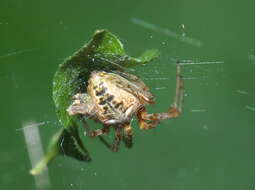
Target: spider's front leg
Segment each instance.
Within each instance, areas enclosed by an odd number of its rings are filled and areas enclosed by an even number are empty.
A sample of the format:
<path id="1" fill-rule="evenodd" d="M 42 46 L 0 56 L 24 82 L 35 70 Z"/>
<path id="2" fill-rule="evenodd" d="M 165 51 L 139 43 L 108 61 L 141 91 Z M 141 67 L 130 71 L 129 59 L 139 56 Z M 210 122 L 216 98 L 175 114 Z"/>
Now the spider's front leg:
<path id="1" fill-rule="evenodd" d="M 179 63 L 177 63 L 176 66 L 176 92 L 174 102 L 168 111 L 163 113 L 148 114 L 145 108 L 143 106 L 137 113 L 138 120 L 140 128 L 141 129 L 149 129 L 153 128 L 162 120 L 179 117 L 178 116 L 181 114 L 182 110 L 182 108 L 184 89 L 184 83 L 181 74 L 181 67 Z"/>

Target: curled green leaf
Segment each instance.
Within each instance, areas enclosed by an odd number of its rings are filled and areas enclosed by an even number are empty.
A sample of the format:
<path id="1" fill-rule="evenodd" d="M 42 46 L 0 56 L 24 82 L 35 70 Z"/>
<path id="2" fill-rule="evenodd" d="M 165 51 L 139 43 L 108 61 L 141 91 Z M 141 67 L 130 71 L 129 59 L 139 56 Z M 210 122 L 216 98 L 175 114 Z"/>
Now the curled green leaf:
<path id="1" fill-rule="evenodd" d="M 60 123 L 63 127 L 52 137 L 46 154 L 30 172 L 31 174 L 36 175 L 42 172 L 45 167 L 58 155 L 66 155 L 82 161 L 89 161 L 91 160 L 90 156 L 81 139 L 78 130 L 77 117 L 68 115 L 66 110 L 71 103 L 73 95 L 80 92 L 86 93 L 87 83 L 91 73 L 95 70 L 114 71 L 123 71 L 125 68 L 138 65 L 145 64 L 156 58 L 159 54 L 157 50 L 147 50 L 138 58 L 133 58 L 127 55 L 120 40 L 113 34 L 106 30 L 97 30 L 94 34 L 91 40 L 71 56 L 66 59 L 58 68 L 53 79 L 53 100 L 55 104 L 57 117 Z"/>

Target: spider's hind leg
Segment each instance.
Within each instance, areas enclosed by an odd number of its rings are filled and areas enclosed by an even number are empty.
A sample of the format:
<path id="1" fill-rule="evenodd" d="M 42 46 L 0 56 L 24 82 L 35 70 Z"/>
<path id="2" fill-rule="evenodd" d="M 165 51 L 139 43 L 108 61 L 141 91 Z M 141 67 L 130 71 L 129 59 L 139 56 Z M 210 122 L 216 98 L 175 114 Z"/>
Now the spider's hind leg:
<path id="1" fill-rule="evenodd" d="M 114 152 L 118 152 L 119 150 L 120 143 L 122 138 L 122 128 L 120 127 L 116 127 L 115 130 L 115 138 L 114 142 L 111 147 L 111 150 Z"/>
<path id="2" fill-rule="evenodd" d="M 130 124 L 130 123 L 124 126 L 124 131 L 123 140 L 127 148 L 131 148 L 133 144 L 133 130 L 131 125 Z"/>
<path id="3" fill-rule="evenodd" d="M 104 134 L 107 134 L 109 131 L 109 126 L 105 126 L 105 124 L 102 129 L 97 129 L 95 130 L 91 129 L 84 118 L 82 118 L 82 120 L 85 132 L 86 132 L 86 135 L 92 138 L 100 136 Z"/>
<path id="4" fill-rule="evenodd" d="M 120 143 L 122 138 L 121 131 L 122 129 L 118 127 L 116 128 L 115 129 L 115 138 L 113 144 L 111 144 L 104 138 L 102 136 L 98 136 L 99 140 L 108 148 L 112 151 L 114 152 L 118 152 L 119 150 Z"/>
<path id="5" fill-rule="evenodd" d="M 122 140 L 125 144 L 127 148 L 131 148 L 133 143 L 132 141 L 133 137 L 133 131 L 131 126 L 129 125 L 131 124 L 128 124 L 124 126 L 124 133 L 122 136 L 122 128 L 115 128 L 115 139 L 113 143 L 114 144 L 110 144 L 104 137 L 100 136 L 98 136 L 99 140 L 108 148 L 112 151 L 114 152 L 118 152 L 120 143 L 121 141 Z"/>
<path id="6" fill-rule="evenodd" d="M 84 128 L 86 132 L 87 135 L 88 133 L 88 136 L 93 138 L 94 137 L 98 137 L 98 138 L 100 141 L 102 143 L 108 148 L 111 150 L 112 150 L 112 145 L 101 135 L 104 134 L 109 133 L 110 128 L 111 127 L 107 125 L 103 125 L 103 128 L 101 129 L 93 130 L 89 127 L 85 121 L 83 121 L 84 124 Z"/>

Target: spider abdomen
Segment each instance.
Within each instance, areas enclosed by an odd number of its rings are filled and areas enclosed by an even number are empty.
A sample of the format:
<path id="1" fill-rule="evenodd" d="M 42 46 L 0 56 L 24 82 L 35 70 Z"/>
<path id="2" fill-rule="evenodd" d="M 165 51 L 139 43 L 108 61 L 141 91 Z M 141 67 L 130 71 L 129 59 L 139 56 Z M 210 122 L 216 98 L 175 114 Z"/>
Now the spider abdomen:
<path id="1" fill-rule="evenodd" d="M 97 117 L 101 122 L 106 123 L 116 123 L 123 122 L 126 120 L 130 120 L 133 114 L 137 109 L 140 104 L 139 99 L 135 95 L 131 93 L 132 91 L 129 86 L 128 81 L 120 76 L 112 73 L 100 72 L 93 72 L 89 82 L 88 93 L 92 98 L 97 108 L 96 107 L 97 112 L 96 113 Z"/>

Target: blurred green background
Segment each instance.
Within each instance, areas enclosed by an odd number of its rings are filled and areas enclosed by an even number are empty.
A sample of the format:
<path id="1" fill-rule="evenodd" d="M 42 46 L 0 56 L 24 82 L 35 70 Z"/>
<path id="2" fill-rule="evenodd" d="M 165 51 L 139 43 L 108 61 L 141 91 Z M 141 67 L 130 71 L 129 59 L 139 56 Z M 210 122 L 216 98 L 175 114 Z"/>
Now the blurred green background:
<path id="1" fill-rule="evenodd" d="M 124 1 L 111 0 L 105 1 L 61 1 L 3 0 L 0 4 L 0 74 L 1 98 L 0 117 L 1 122 L 0 155 L 0 189 L 78 189 L 121 189 L 133 189 L 214 190 L 255 190 L 255 162 L 254 139 L 255 133 L 255 89 L 254 85 L 255 65 L 255 38 L 254 11 L 255 3 L 251 1 L 206 0 L 188 1 L 181 0 L 163 1 L 134 0 Z M 192 60 L 197 63 L 221 61 L 219 64 L 189 65 L 182 66 L 186 92 L 183 115 L 179 118 L 162 122 L 156 130 L 140 131 L 134 120 L 135 136 L 133 149 L 126 149 L 123 144 L 119 153 L 112 153 L 96 139 L 82 137 L 94 160 L 90 163 L 84 163 L 65 157 L 59 157 L 49 166 L 49 176 L 45 178 L 51 185 L 42 185 L 29 174 L 31 165 L 22 127 L 29 122 L 39 123 L 38 126 L 44 150 L 52 134 L 60 127 L 57 121 L 51 96 L 53 75 L 59 63 L 89 40 L 95 30 L 104 28 L 120 37 L 129 55 L 136 56 L 144 50 L 150 48 L 158 49 L 161 53 L 161 58 L 145 66 L 136 67 L 133 73 L 139 75 L 150 88 L 156 98 L 156 104 L 148 108 L 152 113 L 166 110 L 173 100 L 175 88 L 175 59 Z M 166 29 L 198 40 L 202 43 L 201 47 L 181 40 L 182 38 L 166 34 Z M 153 24 L 154 31 L 146 25 L 137 23 L 134 19 Z"/>

